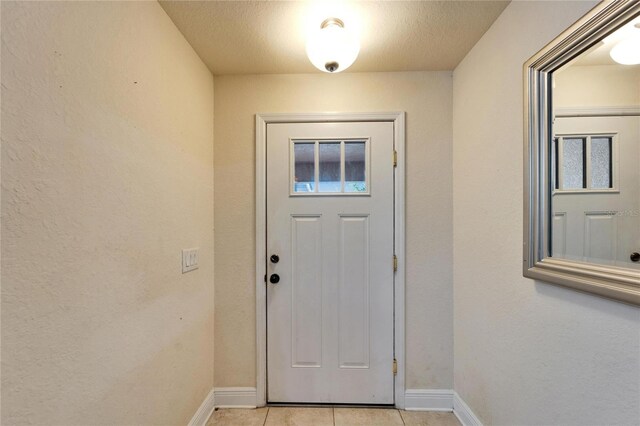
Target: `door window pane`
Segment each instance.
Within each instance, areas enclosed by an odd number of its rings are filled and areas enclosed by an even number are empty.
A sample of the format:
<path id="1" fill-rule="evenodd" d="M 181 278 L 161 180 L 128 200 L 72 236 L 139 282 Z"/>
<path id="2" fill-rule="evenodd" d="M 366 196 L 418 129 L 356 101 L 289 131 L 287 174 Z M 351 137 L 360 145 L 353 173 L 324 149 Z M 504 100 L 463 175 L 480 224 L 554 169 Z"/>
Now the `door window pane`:
<path id="1" fill-rule="evenodd" d="M 291 166 L 291 188 L 290 195 L 315 195 L 332 196 L 342 194 L 351 196 L 358 195 L 368 196 L 370 190 L 368 156 L 369 151 L 368 140 L 312 140 L 292 140 Z"/>
<path id="2" fill-rule="evenodd" d="M 596 189 L 607 189 L 612 187 L 612 172 L 611 168 L 612 164 L 612 157 L 611 152 L 612 140 L 608 137 L 591 137 L 591 188 Z"/>
<path id="3" fill-rule="evenodd" d="M 585 140 L 581 138 L 565 138 L 563 141 L 563 162 L 562 166 L 563 178 L 563 185 L 562 189 L 566 190 L 575 189 L 580 189 L 584 188 L 584 165 L 585 155 L 584 150 Z"/>
<path id="4" fill-rule="evenodd" d="M 341 167 L 341 142 L 324 142 L 319 144 L 319 183 L 318 188 L 319 192 L 342 192 Z"/>
<path id="5" fill-rule="evenodd" d="M 315 192 L 315 143 L 294 143 L 294 150 L 295 173 L 294 178 L 294 192 Z"/>
<path id="6" fill-rule="evenodd" d="M 366 151 L 365 142 L 345 142 L 345 192 L 367 192 L 366 177 L 366 170 L 365 153 Z"/>

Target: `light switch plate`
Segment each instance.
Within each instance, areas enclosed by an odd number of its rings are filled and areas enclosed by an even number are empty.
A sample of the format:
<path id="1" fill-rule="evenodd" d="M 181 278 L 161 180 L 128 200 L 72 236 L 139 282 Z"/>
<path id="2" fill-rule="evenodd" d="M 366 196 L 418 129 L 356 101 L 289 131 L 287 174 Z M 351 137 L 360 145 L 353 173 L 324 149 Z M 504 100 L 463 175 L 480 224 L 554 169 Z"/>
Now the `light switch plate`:
<path id="1" fill-rule="evenodd" d="M 199 248 L 193 248 L 189 249 L 182 249 L 182 274 L 193 270 L 198 269 L 199 265 L 198 263 L 199 259 Z"/>

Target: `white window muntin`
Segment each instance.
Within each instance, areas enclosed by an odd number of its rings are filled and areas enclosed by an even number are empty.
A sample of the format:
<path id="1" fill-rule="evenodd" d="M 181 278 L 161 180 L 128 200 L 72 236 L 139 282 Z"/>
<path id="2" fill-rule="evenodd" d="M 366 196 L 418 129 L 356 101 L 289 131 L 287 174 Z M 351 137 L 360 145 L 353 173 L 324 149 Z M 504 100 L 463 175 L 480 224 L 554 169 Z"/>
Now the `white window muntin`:
<path id="1" fill-rule="evenodd" d="M 618 137 L 616 132 L 606 132 L 604 133 L 569 133 L 556 135 L 554 139 L 554 146 L 557 147 L 557 159 L 554 152 L 550 158 L 556 158 L 550 166 L 551 178 L 553 182 L 554 193 L 561 193 L 565 194 L 576 193 L 619 193 L 618 176 L 618 166 L 619 162 L 618 149 Z M 586 152 L 584 153 L 586 160 L 585 169 L 586 188 L 570 189 L 562 189 L 564 179 L 563 172 L 563 159 L 564 139 L 579 139 L 581 138 L 586 140 L 585 147 Z M 592 188 L 591 163 L 591 138 L 611 138 L 611 170 L 612 188 Z"/>
<path id="2" fill-rule="evenodd" d="M 370 137 L 362 137 L 358 138 L 290 138 L 290 196 L 369 196 L 371 192 L 371 185 L 370 176 L 371 172 L 370 149 Z M 340 143 L 340 192 L 319 192 L 320 180 L 320 157 L 319 152 L 320 144 L 327 143 Z M 365 182 L 365 190 L 356 192 L 345 192 L 345 180 L 346 176 L 345 163 L 345 143 L 358 142 L 365 144 L 364 172 Z M 314 144 L 314 184 L 311 191 L 305 192 L 296 192 L 295 155 L 295 144 Z"/>

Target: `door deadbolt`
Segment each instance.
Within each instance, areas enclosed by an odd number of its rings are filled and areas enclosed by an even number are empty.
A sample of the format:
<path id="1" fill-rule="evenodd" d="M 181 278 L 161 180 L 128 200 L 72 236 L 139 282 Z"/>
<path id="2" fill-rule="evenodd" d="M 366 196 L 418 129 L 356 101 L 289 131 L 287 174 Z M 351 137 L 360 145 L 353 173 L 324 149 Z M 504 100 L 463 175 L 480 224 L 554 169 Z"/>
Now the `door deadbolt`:
<path id="1" fill-rule="evenodd" d="M 275 284 L 277 284 L 280 280 L 280 278 L 278 274 L 272 274 L 269 279 L 270 283 Z"/>
<path id="2" fill-rule="evenodd" d="M 630 260 L 633 262 L 639 262 L 640 260 L 640 253 L 636 252 L 635 252 L 630 255 Z"/>
<path id="3" fill-rule="evenodd" d="M 270 261 L 275 264 L 276 263 L 280 262 L 278 261 L 280 260 L 278 255 L 276 254 L 274 254 L 270 256 Z"/>

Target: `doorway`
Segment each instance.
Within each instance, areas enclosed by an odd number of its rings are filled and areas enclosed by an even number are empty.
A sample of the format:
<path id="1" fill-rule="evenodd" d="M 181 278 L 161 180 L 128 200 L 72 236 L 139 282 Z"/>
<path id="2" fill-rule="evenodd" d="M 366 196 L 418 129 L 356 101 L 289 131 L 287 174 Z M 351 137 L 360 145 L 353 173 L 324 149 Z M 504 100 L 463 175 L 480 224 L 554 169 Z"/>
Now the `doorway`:
<path id="1" fill-rule="evenodd" d="M 273 403 L 384 404 L 402 407 L 404 403 L 404 172 L 404 114 L 259 115 L 256 122 L 257 174 L 256 254 L 258 363 L 257 405 Z"/>

